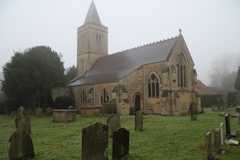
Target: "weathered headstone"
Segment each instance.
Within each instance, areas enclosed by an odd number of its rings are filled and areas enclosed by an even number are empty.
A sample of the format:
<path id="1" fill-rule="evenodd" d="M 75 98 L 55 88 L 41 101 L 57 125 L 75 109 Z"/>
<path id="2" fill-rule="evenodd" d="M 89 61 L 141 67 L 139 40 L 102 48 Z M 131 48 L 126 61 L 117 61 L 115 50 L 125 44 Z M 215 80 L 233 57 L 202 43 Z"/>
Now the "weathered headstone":
<path id="1" fill-rule="evenodd" d="M 34 115 L 34 108 L 33 107 L 29 107 L 27 110 L 27 115 Z"/>
<path id="2" fill-rule="evenodd" d="M 52 116 L 53 115 L 53 111 L 51 107 L 49 107 L 46 109 L 45 116 Z"/>
<path id="3" fill-rule="evenodd" d="M 191 102 L 190 107 L 190 109 L 191 121 L 196 120 L 197 120 L 196 108 L 196 104 L 193 102 Z"/>
<path id="4" fill-rule="evenodd" d="M 35 154 L 34 153 L 33 145 L 31 137 L 24 131 L 20 129 L 17 129 L 10 138 L 8 144 L 8 152 L 9 158 L 10 160 L 25 159 L 34 158 Z"/>
<path id="5" fill-rule="evenodd" d="M 38 107 L 35 109 L 35 116 L 38 117 L 42 117 L 43 116 L 43 112 L 42 108 Z"/>
<path id="6" fill-rule="evenodd" d="M 137 130 L 142 131 L 143 129 L 143 112 L 142 111 L 138 111 L 135 116 L 135 130 Z"/>
<path id="7" fill-rule="evenodd" d="M 107 152 L 106 150 L 108 147 L 108 128 L 107 126 L 96 122 L 92 124 L 87 126 L 82 129 L 82 160 L 107 160 L 108 158 Z"/>
<path id="8" fill-rule="evenodd" d="M 119 115 L 115 114 L 111 114 L 107 119 L 108 130 L 108 134 L 111 138 L 113 136 L 113 132 L 119 129 L 120 128 L 121 128 L 120 118 Z"/>
<path id="9" fill-rule="evenodd" d="M 221 123 L 220 125 L 221 139 L 221 145 L 224 145 L 224 139 L 225 135 L 224 128 L 224 123 Z"/>
<path id="10" fill-rule="evenodd" d="M 12 111 L 11 113 L 11 117 L 17 117 L 17 111 Z"/>
<path id="11" fill-rule="evenodd" d="M 29 117 L 26 115 L 22 115 L 18 117 L 15 119 L 16 130 L 17 129 L 21 129 L 28 133 L 29 134 L 31 134 L 31 130 L 30 121 Z"/>
<path id="12" fill-rule="evenodd" d="M 206 146 L 205 151 L 205 160 L 210 160 L 212 157 L 212 150 L 211 146 L 212 148 L 211 143 L 211 132 L 209 132 L 206 134 L 205 141 L 205 148 Z"/>
<path id="13" fill-rule="evenodd" d="M 26 115 L 26 109 L 24 107 L 20 106 L 17 110 L 17 114 L 18 112 L 17 117 L 18 117 L 22 115 Z"/>
<path id="14" fill-rule="evenodd" d="M 113 160 L 115 158 L 120 158 L 129 154 L 129 131 L 124 128 L 122 128 L 118 129 L 119 130 L 113 132 L 113 143 L 112 156 Z"/>
<path id="15" fill-rule="evenodd" d="M 236 137 L 236 135 L 237 137 L 236 132 L 231 132 L 230 125 L 230 118 L 228 114 L 225 115 L 226 130 L 226 138 L 229 139 L 232 137 Z"/>
<path id="16" fill-rule="evenodd" d="M 216 129 L 214 132 L 214 152 L 219 153 L 221 153 L 221 134 L 220 129 Z"/>

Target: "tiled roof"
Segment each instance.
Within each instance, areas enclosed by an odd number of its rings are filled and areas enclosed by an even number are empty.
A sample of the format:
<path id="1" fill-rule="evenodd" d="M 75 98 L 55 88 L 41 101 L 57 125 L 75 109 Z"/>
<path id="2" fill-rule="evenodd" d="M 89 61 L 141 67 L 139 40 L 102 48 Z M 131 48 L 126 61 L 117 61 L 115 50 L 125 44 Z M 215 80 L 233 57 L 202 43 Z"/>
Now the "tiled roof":
<path id="1" fill-rule="evenodd" d="M 100 19 L 95 5 L 93 1 L 92 2 L 90 6 L 86 17 L 85 20 L 84 24 L 91 23 L 97 24 L 98 25 L 102 25 Z"/>
<path id="2" fill-rule="evenodd" d="M 138 68 L 145 64 L 149 64 L 158 62 L 167 61 L 174 46 L 177 40 L 177 37 L 169 39 L 162 41 L 153 43 L 135 48 L 128 50 L 123 51 L 118 53 L 106 56 L 98 59 L 87 73 L 81 77 L 71 81 L 68 85 L 69 86 L 83 85 L 90 84 L 98 84 L 103 83 L 116 82 L 120 79 L 124 77 Z"/>
<path id="3" fill-rule="evenodd" d="M 218 93 L 205 85 L 199 80 L 197 82 L 198 93 L 199 95 L 212 94 L 218 94 Z"/>

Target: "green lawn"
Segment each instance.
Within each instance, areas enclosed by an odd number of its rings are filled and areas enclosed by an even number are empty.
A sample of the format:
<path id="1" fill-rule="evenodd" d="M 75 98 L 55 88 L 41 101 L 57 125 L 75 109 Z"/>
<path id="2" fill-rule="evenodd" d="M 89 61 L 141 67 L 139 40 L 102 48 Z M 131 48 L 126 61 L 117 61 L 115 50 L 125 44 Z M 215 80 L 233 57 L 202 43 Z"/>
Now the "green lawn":
<path id="1" fill-rule="evenodd" d="M 135 160 L 135 159 L 142 160 L 164 159 L 175 160 L 203 160 L 205 157 L 205 136 L 207 132 L 212 131 L 212 143 L 213 145 L 214 134 L 214 130 L 219 127 L 221 122 L 225 122 L 225 118 L 218 116 L 218 112 L 213 112 L 209 109 L 205 109 L 206 114 L 199 114 L 196 121 L 191 121 L 189 116 L 166 116 L 144 115 L 144 130 L 140 132 L 134 130 L 134 116 L 120 116 L 121 120 L 121 126 L 130 131 L 130 155 L 124 159 Z M 67 159 L 81 159 L 82 141 L 82 128 L 92 122 L 99 122 L 106 124 L 107 117 L 82 117 L 77 114 L 77 121 L 70 123 L 52 123 L 52 117 L 45 117 L 37 118 L 34 116 L 30 116 L 32 133 L 31 135 L 34 147 L 35 155 L 35 160 L 45 159 L 49 160 L 54 159 L 58 160 Z M 0 159 L 8 159 L 7 147 L 8 141 L 11 135 L 15 130 L 14 117 L 0 115 Z M 226 160 L 240 160 L 240 146 L 228 146 L 224 145 L 222 148 L 226 149 L 226 154 L 223 155 L 215 154 L 219 159 Z M 240 125 L 237 125 L 239 119 L 231 117 L 231 131 L 240 131 Z M 108 149 L 109 159 L 111 159 L 112 149 L 112 139 L 109 138 L 109 145 Z M 240 141 L 240 137 L 236 140 Z"/>

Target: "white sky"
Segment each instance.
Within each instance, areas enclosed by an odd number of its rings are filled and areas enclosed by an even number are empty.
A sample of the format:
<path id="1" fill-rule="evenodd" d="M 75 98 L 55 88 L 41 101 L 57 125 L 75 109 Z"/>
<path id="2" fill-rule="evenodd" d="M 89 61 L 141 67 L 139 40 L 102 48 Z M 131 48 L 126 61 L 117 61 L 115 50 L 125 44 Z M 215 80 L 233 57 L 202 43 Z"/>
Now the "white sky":
<path id="1" fill-rule="evenodd" d="M 208 72 L 214 59 L 221 54 L 240 54 L 240 0 L 94 0 L 102 24 L 108 27 L 109 35 L 109 54 L 161 40 L 177 36 L 180 28 L 193 59 L 198 73 L 198 78 L 207 85 L 209 84 Z M 0 0 L 0 67 L 9 62 L 15 51 L 23 51 L 28 48 L 41 45 L 47 45 L 57 52 L 62 54 L 65 67 L 76 66 L 77 44 L 77 28 L 83 24 L 88 10 L 92 0 Z M 1 73 L 3 68 L 0 68 Z"/>

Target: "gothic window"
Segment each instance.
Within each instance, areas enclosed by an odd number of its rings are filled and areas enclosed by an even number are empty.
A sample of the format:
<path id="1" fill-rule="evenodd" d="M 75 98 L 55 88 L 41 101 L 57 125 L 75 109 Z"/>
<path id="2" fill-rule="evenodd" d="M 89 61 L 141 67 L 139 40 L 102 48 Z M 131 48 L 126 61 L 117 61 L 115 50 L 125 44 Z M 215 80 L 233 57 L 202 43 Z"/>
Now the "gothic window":
<path id="1" fill-rule="evenodd" d="M 101 35 L 100 34 L 96 34 L 96 40 L 97 42 L 101 42 Z"/>
<path id="2" fill-rule="evenodd" d="M 178 87 L 187 87 L 186 74 L 186 61 L 184 56 L 182 52 L 179 54 L 177 67 L 178 69 Z"/>
<path id="3" fill-rule="evenodd" d="M 81 93 L 81 103 L 86 103 L 87 102 L 86 93 L 84 89 L 83 89 Z"/>
<path id="4" fill-rule="evenodd" d="M 101 103 L 105 103 L 109 102 L 109 99 L 107 90 L 104 88 L 101 93 Z"/>
<path id="5" fill-rule="evenodd" d="M 159 97 L 159 83 L 160 83 L 158 78 L 157 77 L 153 72 L 149 77 L 148 80 L 148 96 L 151 97 Z"/>

